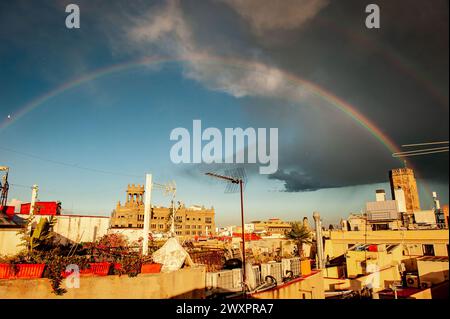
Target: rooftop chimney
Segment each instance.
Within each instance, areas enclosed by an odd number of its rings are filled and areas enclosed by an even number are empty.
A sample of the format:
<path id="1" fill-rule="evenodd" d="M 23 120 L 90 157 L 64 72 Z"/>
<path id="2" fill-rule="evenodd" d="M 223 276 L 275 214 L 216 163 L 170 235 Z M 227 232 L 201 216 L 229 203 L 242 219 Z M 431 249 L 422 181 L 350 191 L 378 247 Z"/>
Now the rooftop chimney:
<path id="1" fill-rule="evenodd" d="M 324 255 L 323 246 L 322 231 L 322 227 L 320 218 L 320 214 L 318 212 L 314 212 L 313 214 L 314 222 L 315 220 L 316 238 L 317 251 L 318 259 L 318 269 L 323 269 L 324 267 Z"/>
<path id="2" fill-rule="evenodd" d="M 379 189 L 377 190 L 376 191 L 376 200 L 377 202 L 386 201 L 386 194 L 384 189 Z"/>

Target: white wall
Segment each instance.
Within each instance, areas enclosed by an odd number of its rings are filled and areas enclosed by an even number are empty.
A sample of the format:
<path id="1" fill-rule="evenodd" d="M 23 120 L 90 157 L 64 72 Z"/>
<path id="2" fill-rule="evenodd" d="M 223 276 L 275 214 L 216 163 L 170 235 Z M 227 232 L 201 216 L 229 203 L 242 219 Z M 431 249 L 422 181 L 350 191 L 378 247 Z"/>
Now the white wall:
<path id="1" fill-rule="evenodd" d="M 57 235 L 55 239 L 56 242 L 62 244 L 67 244 L 73 242 L 90 242 L 95 241 L 107 233 L 109 226 L 109 217 L 97 216 L 60 215 L 56 217 L 56 222 L 54 230 Z M 20 235 L 17 235 L 18 229 L 1 228 L 0 231 L 0 255 L 8 255 L 17 253 L 24 248 L 16 245 L 20 243 Z M 34 222 L 38 223 L 40 219 L 44 217 L 48 218 L 50 216 L 35 215 Z M 28 218 L 28 215 L 16 215 L 19 217 L 24 218 Z"/>
<path id="2" fill-rule="evenodd" d="M 20 229 L 6 228 L 0 228 L 0 255 L 13 255 L 17 253 L 21 250 L 24 248 L 19 246 L 21 242 L 20 239 L 20 235 L 16 235 L 19 230 Z"/>

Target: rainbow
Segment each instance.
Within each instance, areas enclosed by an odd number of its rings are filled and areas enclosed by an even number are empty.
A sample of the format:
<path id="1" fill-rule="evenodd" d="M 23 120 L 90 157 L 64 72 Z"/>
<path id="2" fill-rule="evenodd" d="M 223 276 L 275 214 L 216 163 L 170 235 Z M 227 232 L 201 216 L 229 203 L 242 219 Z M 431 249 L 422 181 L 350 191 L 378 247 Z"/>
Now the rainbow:
<path id="1" fill-rule="evenodd" d="M 353 106 L 324 88 L 312 82 L 284 70 L 272 67 L 259 62 L 250 61 L 233 58 L 226 58 L 217 56 L 205 55 L 196 55 L 185 58 L 173 58 L 153 56 L 129 62 L 117 64 L 103 68 L 98 69 L 92 72 L 71 80 L 39 96 L 22 106 L 12 117 L 7 119 L 0 123 L 0 133 L 16 122 L 21 118 L 51 99 L 67 91 L 99 78 L 112 74 L 138 67 L 149 65 L 171 62 L 180 62 L 215 63 L 250 69 L 267 70 L 275 70 L 284 76 L 286 80 L 296 85 L 301 86 L 326 101 L 332 106 L 345 114 L 367 131 L 392 153 L 401 151 L 392 140 L 368 118 L 361 113 Z"/>

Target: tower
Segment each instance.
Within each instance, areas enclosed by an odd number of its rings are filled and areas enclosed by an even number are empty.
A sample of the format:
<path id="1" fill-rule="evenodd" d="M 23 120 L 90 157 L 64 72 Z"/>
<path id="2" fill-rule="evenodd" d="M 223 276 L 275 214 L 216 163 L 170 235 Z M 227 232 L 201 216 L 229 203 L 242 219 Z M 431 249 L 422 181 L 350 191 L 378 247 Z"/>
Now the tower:
<path id="1" fill-rule="evenodd" d="M 144 189 L 144 185 L 129 184 L 127 190 L 127 200 L 125 206 L 131 207 L 136 206 L 142 206 L 144 203 L 144 194 L 145 190 Z"/>
<path id="2" fill-rule="evenodd" d="M 410 168 L 405 167 L 405 168 L 392 169 L 389 174 L 392 198 L 397 199 L 395 194 L 399 194 L 398 189 L 396 193 L 396 189 L 400 188 L 403 190 L 406 206 L 406 211 L 410 213 L 421 210 L 420 206 L 420 202 L 418 193 L 416 180 L 414 175 L 414 171 Z"/>

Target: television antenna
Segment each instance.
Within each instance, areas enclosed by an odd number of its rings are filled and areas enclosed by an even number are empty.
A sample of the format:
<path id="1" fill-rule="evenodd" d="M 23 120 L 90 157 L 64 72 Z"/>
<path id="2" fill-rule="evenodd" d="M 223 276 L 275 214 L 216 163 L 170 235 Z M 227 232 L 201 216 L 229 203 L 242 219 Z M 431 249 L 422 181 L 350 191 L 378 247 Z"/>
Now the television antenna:
<path id="1" fill-rule="evenodd" d="M 245 252 L 246 254 L 245 245 L 245 233 L 244 212 L 243 191 L 247 180 L 244 168 L 238 168 L 231 170 L 225 170 L 226 175 L 216 174 L 218 173 L 208 172 L 204 174 L 206 175 L 226 182 L 227 184 L 225 191 L 227 193 L 234 193 L 240 191 L 241 220 L 241 229 L 242 251 L 242 288 L 245 297 L 246 287 L 246 263 Z"/>
<path id="2" fill-rule="evenodd" d="M 9 167 L 5 166 L 0 166 L 0 172 L 5 172 L 1 179 L 0 184 L 0 206 L 5 207 L 7 204 L 8 193 L 9 187 L 8 179 Z"/>

